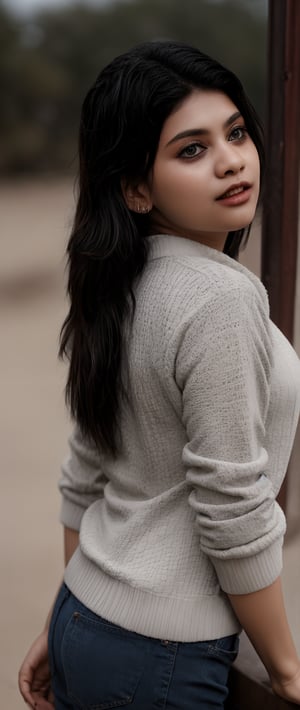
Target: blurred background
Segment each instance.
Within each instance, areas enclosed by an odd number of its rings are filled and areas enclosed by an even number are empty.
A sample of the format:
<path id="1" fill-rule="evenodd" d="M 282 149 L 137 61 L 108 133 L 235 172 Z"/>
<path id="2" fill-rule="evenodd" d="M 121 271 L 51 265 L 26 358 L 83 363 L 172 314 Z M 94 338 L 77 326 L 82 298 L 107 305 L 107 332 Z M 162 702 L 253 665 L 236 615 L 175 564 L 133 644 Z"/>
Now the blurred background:
<path id="1" fill-rule="evenodd" d="M 266 72 L 267 0 L 94 0 L 78 2 L 54 0 L 0 0 L 0 73 L 1 95 L 0 126 L 0 192 L 1 250 L 0 271 L 1 357 L 0 380 L 1 402 L 0 423 L 3 501 L 0 541 L 1 550 L 0 629 L 2 663 L 0 669 L 2 707 L 16 710 L 24 705 L 17 692 L 17 669 L 30 643 L 40 630 L 63 572 L 62 537 L 58 520 L 59 500 L 57 485 L 61 460 L 66 452 L 70 425 L 64 405 L 65 366 L 56 361 L 59 332 L 66 310 L 64 291 L 64 254 L 74 208 L 74 183 L 77 166 L 77 134 L 81 101 L 101 68 L 115 56 L 140 41 L 161 38 L 179 39 L 193 44 L 222 62 L 238 74 L 261 117 L 265 115 Z M 259 215 L 242 261 L 259 275 L 260 268 L 260 226 Z M 299 333 L 296 345 L 300 350 Z"/>
<path id="2" fill-rule="evenodd" d="M 5 175 L 72 173 L 76 167 L 76 139 L 80 107 L 87 89 L 103 66 L 115 56 L 138 42 L 152 38 L 169 38 L 180 39 L 199 46 L 205 52 L 210 53 L 238 74 L 261 115 L 264 111 L 265 68 L 266 60 L 266 3 L 262 0 L 186 0 L 145 0 L 68 3 L 50 0 L 4 0 L 0 6 L 0 73 L 2 88 L 0 162 L 1 173 Z"/>

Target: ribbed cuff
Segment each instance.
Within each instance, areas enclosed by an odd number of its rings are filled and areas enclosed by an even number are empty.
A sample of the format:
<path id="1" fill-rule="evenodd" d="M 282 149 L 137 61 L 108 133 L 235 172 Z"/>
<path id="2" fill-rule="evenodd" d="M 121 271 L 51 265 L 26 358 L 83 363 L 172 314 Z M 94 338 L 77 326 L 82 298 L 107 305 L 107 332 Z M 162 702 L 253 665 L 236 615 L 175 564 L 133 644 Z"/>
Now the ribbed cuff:
<path id="1" fill-rule="evenodd" d="M 282 568 L 282 555 L 283 537 L 279 537 L 271 546 L 252 557 L 226 560 L 222 560 L 211 557 L 211 561 L 216 571 L 221 588 L 228 594 L 245 594 L 254 592 L 264 588 L 272 584 L 280 575 Z"/>

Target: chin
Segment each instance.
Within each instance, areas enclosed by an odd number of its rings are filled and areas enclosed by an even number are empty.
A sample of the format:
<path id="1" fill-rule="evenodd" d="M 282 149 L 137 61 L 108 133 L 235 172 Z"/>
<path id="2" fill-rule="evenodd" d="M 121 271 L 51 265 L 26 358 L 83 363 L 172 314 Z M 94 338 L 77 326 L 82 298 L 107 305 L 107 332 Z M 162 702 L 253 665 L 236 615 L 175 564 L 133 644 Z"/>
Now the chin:
<path id="1" fill-rule="evenodd" d="M 250 212 L 252 213 L 246 217 L 248 218 L 241 219 L 236 221 L 232 220 L 231 224 L 228 227 L 228 231 L 237 231 L 241 229 L 245 229 L 249 227 L 252 223 L 255 217 L 255 212 Z"/>

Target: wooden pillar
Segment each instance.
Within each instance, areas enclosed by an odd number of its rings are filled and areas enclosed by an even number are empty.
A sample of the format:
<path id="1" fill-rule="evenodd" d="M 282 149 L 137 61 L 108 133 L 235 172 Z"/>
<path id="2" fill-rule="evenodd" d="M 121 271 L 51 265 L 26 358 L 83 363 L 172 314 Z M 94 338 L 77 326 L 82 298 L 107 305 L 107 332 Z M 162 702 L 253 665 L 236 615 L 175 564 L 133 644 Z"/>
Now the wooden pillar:
<path id="1" fill-rule="evenodd" d="M 266 172 L 262 238 L 262 279 L 269 293 L 271 318 L 291 342 L 293 342 L 298 233 L 298 209 L 300 146 L 300 0 L 269 0 L 268 53 L 268 98 L 266 122 L 267 167 Z M 287 488 L 287 478 L 280 493 L 280 502 L 285 508 Z"/>

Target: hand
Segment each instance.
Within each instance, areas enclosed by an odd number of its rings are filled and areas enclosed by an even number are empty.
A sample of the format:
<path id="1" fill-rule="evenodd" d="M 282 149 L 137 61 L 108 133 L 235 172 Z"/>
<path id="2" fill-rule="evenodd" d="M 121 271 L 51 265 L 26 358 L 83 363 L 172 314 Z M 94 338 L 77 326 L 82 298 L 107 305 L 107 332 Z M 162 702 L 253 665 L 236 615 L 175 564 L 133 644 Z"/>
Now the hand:
<path id="1" fill-rule="evenodd" d="M 271 677 L 271 681 L 274 692 L 284 699 L 294 703 L 300 706 L 300 662 L 298 669 L 293 676 L 289 679 L 282 680 L 278 680 L 278 678 Z"/>
<path id="2" fill-rule="evenodd" d="M 36 639 L 29 650 L 23 662 L 19 672 L 19 688 L 24 700 L 28 703 L 30 707 L 36 710 L 53 710 L 54 706 L 54 700 L 50 686 L 50 671 L 48 657 L 48 631 L 46 628 Z"/>

